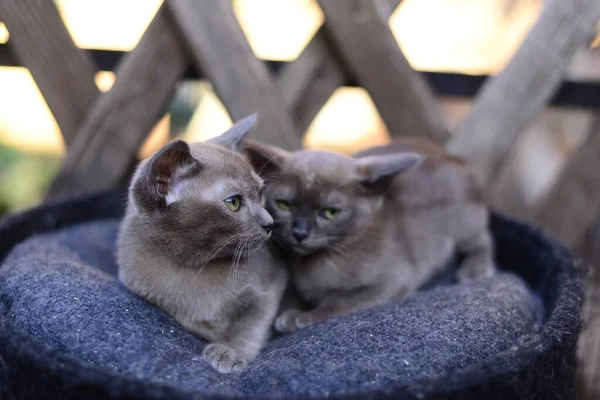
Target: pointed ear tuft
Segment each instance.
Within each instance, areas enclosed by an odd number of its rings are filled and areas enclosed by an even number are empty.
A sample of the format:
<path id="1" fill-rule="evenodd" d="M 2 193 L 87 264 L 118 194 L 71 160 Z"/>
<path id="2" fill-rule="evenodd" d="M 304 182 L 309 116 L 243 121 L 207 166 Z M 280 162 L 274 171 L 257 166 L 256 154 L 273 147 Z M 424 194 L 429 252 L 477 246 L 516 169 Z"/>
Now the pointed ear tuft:
<path id="1" fill-rule="evenodd" d="M 238 151 L 239 145 L 246 135 L 257 125 L 258 113 L 254 113 L 236 122 L 228 131 L 206 142 L 209 143 L 224 147 L 234 151 Z"/>
<path id="2" fill-rule="evenodd" d="M 147 161 L 140 174 L 136 174 L 137 180 L 134 184 L 134 193 L 145 208 L 151 210 L 163 207 L 177 200 L 181 189 L 181 183 L 187 179 L 197 175 L 200 171 L 201 167 L 199 162 L 191 156 L 189 145 L 182 140 L 177 140 L 166 145 Z"/>
<path id="3" fill-rule="evenodd" d="M 359 177 L 358 181 L 361 186 L 369 191 L 381 193 L 385 192 L 388 188 L 392 180 L 395 176 L 404 172 L 411 168 L 421 164 L 427 157 L 416 153 L 399 153 L 395 154 L 376 156 L 369 156 L 356 159 L 357 170 Z"/>
<path id="4" fill-rule="evenodd" d="M 241 148 L 246 157 L 257 173 L 262 176 L 279 171 L 285 161 L 289 156 L 288 152 L 282 149 L 273 146 L 269 146 L 256 141 L 248 140 L 244 140 Z"/>

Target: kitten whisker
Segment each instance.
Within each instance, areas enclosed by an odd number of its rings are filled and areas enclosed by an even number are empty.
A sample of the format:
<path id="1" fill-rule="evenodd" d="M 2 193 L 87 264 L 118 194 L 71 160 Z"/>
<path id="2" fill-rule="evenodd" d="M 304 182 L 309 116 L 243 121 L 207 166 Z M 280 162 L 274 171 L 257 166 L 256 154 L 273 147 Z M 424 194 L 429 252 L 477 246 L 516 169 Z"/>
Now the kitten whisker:
<path id="1" fill-rule="evenodd" d="M 233 277 L 234 281 L 234 291 L 237 281 L 238 273 L 241 261 L 244 255 L 244 251 L 248 242 L 248 240 L 242 241 L 242 245 L 239 252 L 237 263 L 236 263 Z"/>
<path id="2" fill-rule="evenodd" d="M 346 261 L 351 261 L 350 259 L 344 251 L 343 249 L 337 249 L 337 248 L 330 245 L 326 245 L 328 246 L 326 248 L 332 251 L 340 257 Z"/>
<path id="3" fill-rule="evenodd" d="M 273 233 L 271 237 L 274 243 L 280 247 L 287 251 L 291 250 L 290 249 L 286 244 L 282 237 L 281 237 L 278 235 Z"/>
<path id="4" fill-rule="evenodd" d="M 220 251 L 228 245 L 235 240 L 236 240 L 242 236 L 238 234 L 233 236 L 227 241 L 216 251 L 209 257 L 207 261 L 203 263 L 203 264 L 198 270 L 195 277 L 197 277 L 200 272 L 208 265 Z"/>
<path id="5" fill-rule="evenodd" d="M 236 290 L 236 286 L 238 273 L 241 261 L 245 251 L 250 242 L 249 239 L 243 239 L 240 243 L 240 245 L 235 258 L 234 257 L 233 270 L 233 285 L 234 291 Z"/>
<path id="6" fill-rule="evenodd" d="M 250 269 L 249 265 L 250 261 L 250 242 L 249 239 L 246 243 L 245 250 L 246 259 L 244 264 L 246 269 L 246 270 Z"/>
<path id="7" fill-rule="evenodd" d="M 245 262 L 246 268 L 250 269 L 250 244 L 249 242 L 247 246 L 246 257 L 246 264 Z"/>
<path id="8" fill-rule="evenodd" d="M 275 155 L 267 160 L 257 173 L 258 173 L 259 177 L 265 167 L 273 160 L 278 156 Z"/>
<path id="9" fill-rule="evenodd" d="M 244 241 L 240 241 L 235 247 L 232 259 L 232 263 L 229 270 L 227 279 L 228 283 L 231 276 L 232 276 L 232 272 L 234 271 L 238 256 L 239 250 L 240 249 L 243 242 Z"/>
<path id="10" fill-rule="evenodd" d="M 283 183 L 287 182 L 286 178 L 281 175 L 282 174 L 274 173 L 270 173 L 270 174 L 264 177 L 263 176 L 263 181 L 266 183 L 270 182 Z"/>
<path id="11" fill-rule="evenodd" d="M 363 253 L 360 248 L 349 245 L 332 244 L 328 244 L 327 247 L 346 261 L 353 262 L 356 256 Z M 347 254 L 353 254 L 352 260 Z"/>

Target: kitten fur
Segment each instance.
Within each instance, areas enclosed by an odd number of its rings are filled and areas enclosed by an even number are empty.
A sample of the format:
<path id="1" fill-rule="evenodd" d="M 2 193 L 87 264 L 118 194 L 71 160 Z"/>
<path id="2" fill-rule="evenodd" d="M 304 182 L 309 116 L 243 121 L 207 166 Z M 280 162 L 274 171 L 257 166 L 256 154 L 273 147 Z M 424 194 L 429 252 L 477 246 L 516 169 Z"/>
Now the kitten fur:
<path id="1" fill-rule="evenodd" d="M 250 161 L 265 180 L 266 208 L 275 219 L 274 240 L 296 256 L 291 263 L 292 282 L 304 300 L 313 307 L 306 312 L 294 307 L 278 316 L 275 327 L 280 332 L 292 331 L 341 314 L 358 310 L 411 294 L 442 268 L 456 254 L 464 256 L 464 260 L 457 272 L 460 281 L 493 274 L 493 247 L 488 225 L 488 209 L 474 177 L 462 161 L 449 155 L 435 143 L 424 139 L 399 139 L 387 145 L 370 149 L 350 157 L 330 152 L 304 150 L 291 153 L 253 141 L 246 141 L 243 146 Z M 325 217 L 332 206 L 338 215 L 330 220 Z M 285 205 L 283 210 L 279 203 L 283 200 Z"/>
<path id="2" fill-rule="evenodd" d="M 242 120 L 224 134 L 208 142 L 188 144 L 180 140 L 170 143 L 151 158 L 140 163 L 130 186 L 127 210 L 118 238 L 119 279 L 134 293 L 164 310 L 190 331 L 210 342 L 203 351 L 203 358 L 221 373 L 239 371 L 255 358 L 268 338 L 287 279 L 287 273 L 277 249 L 268 243 L 273 220 L 263 207 L 261 189 L 262 181 L 243 157 L 236 150 L 239 142 L 256 123 L 254 115 Z M 241 205 L 237 211 L 232 211 L 223 200 L 235 195 L 241 196 Z"/>

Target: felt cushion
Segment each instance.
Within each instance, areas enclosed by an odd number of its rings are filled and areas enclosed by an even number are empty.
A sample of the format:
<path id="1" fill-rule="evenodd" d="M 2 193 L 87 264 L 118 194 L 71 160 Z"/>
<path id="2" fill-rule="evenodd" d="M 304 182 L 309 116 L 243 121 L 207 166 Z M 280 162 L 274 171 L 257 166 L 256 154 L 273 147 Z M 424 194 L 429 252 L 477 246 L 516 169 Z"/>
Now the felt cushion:
<path id="1" fill-rule="evenodd" d="M 0 367 L 0 393 L 34 393 L 35 389 L 22 387 L 27 380 L 14 374 L 12 367 L 28 366 L 26 374 L 39 370 L 42 377 L 51 376 L 50 389 L 45 386 L 46 397 L 51 390 L 61 397 L 103 392 L 102 397 L 201 398 L 227 396 L 251 396 L 285 398 L 292 396 L 347 397 L 384 396 L 414 398 L 467 398 L 466 393 L 478 396 L 495 388 L 496 396 L 520 393 L 543 394 L 543 383 L 560 383 L 564 386 L 552 392 L 559 398 L 567 398 L 572 392 L 572 370 L 574 342 L 564 332 L 577 336 L 581 293 L 580 283 L 569 265 L 563 248 L 543 236 L 534 236 L 542 259 L 519 254 L 536 248 L 522 248 L 519 240 L 503 242 L 502 234 L 510 233 L 510 229 L 496 230 L 501 252 L 510 252 L 498 260 L 506 269 L 497 276 L 461 284 L 440 284 L 407 298 L 330 320 L 295 333 L 274 338 L 246 371 L 222 376 L 201 359 L 201 352 L 205 342 L 189 333 L 163 312 L 127 291 L 116 279 L 115 240 L 119 222 L 117 211 L 109 207 L 109 211 L 85 222 L 32 236 L 11 248 L 0 269 L 0 315 L 8 345 L 0 347 L 6 366 L 4 386 Z M 553 360 L 551 376 L 543 371 L 546 356 Z M 562 306 L 574 315 L 556 315 Z M 22 348 L 25 340 L 34 354 Z M 511 232 L 523 234 L 524 225 Z"/>

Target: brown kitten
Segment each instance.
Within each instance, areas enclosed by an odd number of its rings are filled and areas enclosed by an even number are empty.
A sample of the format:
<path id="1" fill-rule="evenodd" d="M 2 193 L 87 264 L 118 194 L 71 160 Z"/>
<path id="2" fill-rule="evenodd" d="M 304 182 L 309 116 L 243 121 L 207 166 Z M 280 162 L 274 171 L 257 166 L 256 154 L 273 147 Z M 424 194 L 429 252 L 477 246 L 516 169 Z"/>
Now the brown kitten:
<path id="1" fill-rule="evenodd" d="M 265 193 L 267 208 L 275 220 L 274 239 L 297 256 L 292 266 L 292 281 L 304 299 L 315 307 L 304 313 L 297 309 L 287 310 L 277 318 L 275 328 L 280 331 L 292 331 L 341 314 L 361 309 L 412 293 L 443 267 L 455 253 L 461 253 L 466 257 L 457 274 L 460 280 L 490 275 L 494 272 L 491 237 L 488 228 L 488 210 L 472 175 L 462 162 L 448 155 L 435 143 L 420 139 L 406 139 L 360 153 L 353 158 L 325 151 L 300 151 L 292 153 L 250 141 L 245 144 L 247 155 L 266 182 Z"/>
<path id="2" fill-rule="evenodd" d="M 261 190 L 262 181 L 243 157 L 235 151 L 239 142 L 255 124 L 256 116 L 251 116 L 237 123 L 231 130 L 208 142 L 188 144 L 180 140 L 170 143 L 152 157 L 139 164 L 130 187 L 128 207 L 118 238 L 119 279 L 133 292 L 161 308 L 192 332 L 210 342 L 203 351 L 204 358 L 221 373 L 241 370 L 256 357 L 268 338 L 287 279 L 287 274 L 280 257 L 267 243 L 274 222 L 263 206 Z"/>

